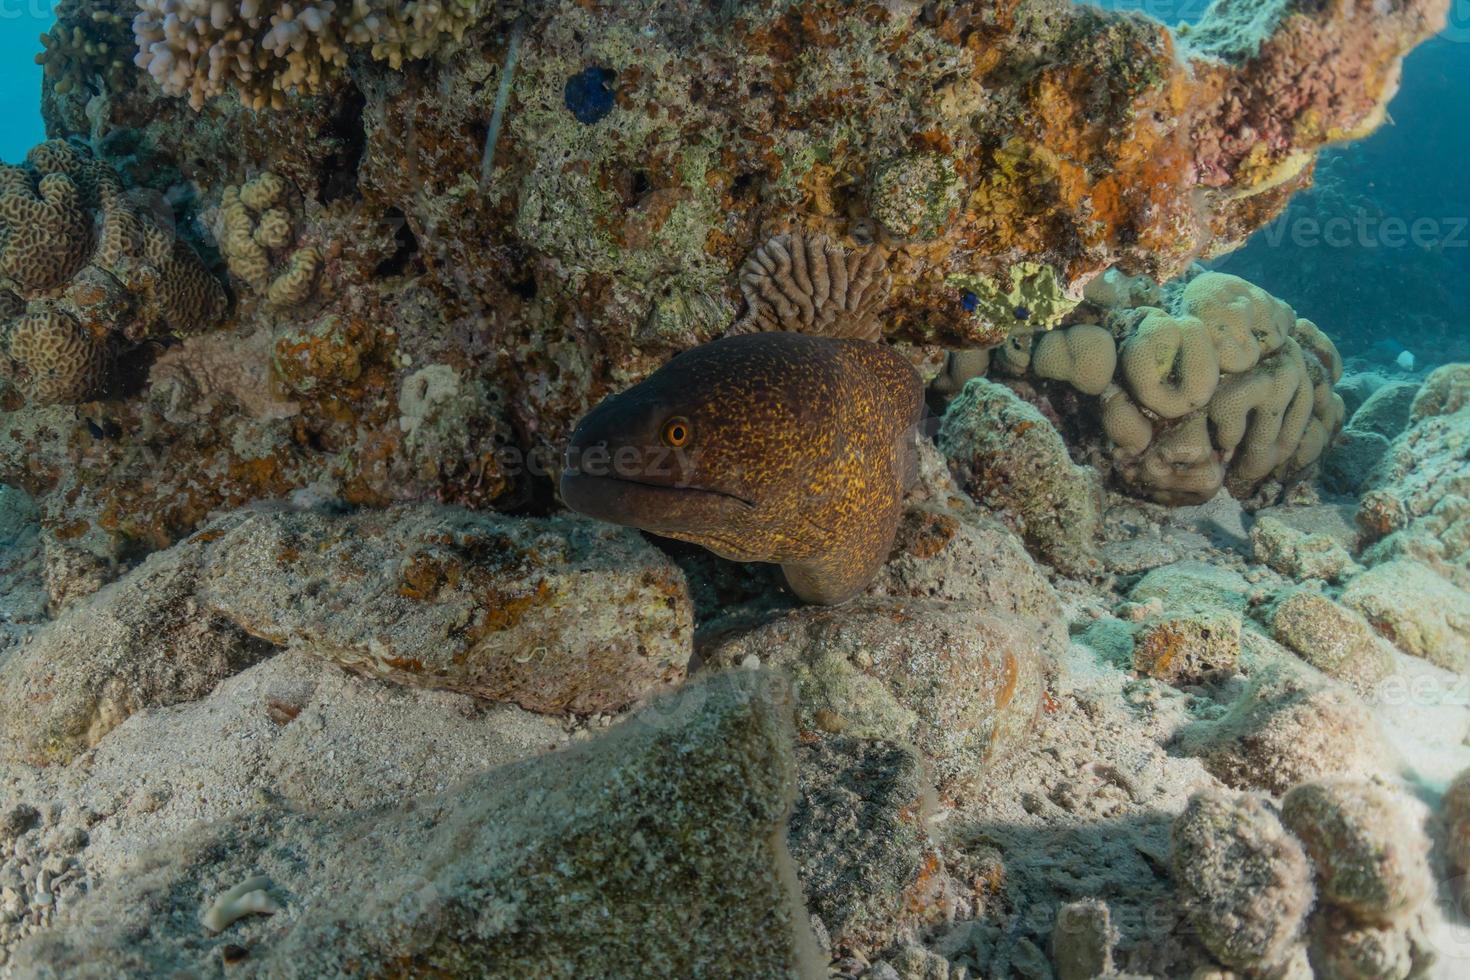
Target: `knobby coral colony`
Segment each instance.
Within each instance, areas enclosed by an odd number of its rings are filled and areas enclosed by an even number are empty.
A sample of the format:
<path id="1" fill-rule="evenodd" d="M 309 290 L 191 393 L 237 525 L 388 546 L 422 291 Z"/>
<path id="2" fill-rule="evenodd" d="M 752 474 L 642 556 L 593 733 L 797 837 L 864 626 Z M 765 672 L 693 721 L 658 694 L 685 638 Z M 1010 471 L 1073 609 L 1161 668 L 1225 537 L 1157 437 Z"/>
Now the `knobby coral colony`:
<path id="1" fill-rule="evenodd" d="M 1330 339 L 1311 322 L 1297 317 L 1287 304 L 1237 277 L 1206 271 L 1183 287 L 1176 307 L 1100 308 L 1117 330 L 1084 321 L 1041 333 L 1017 333 L 991 356 L 959 369 L 953 357 L 944 382 L 950 390 L 993 367 L 999 375 L 1063 383 L 1096 400 L 1093 410 L 1108 441 L 1114 471 L 1124 488 L 1167 504 L 1203 503 L 1225 486 L 1237 497 L 1250 497 L 1268 478 L 1284 483 L 1307 473 L 1342 427 L 1345 411 L 1341 397 L 1332 390 L 1342 373 L 1342 361 Z"/>

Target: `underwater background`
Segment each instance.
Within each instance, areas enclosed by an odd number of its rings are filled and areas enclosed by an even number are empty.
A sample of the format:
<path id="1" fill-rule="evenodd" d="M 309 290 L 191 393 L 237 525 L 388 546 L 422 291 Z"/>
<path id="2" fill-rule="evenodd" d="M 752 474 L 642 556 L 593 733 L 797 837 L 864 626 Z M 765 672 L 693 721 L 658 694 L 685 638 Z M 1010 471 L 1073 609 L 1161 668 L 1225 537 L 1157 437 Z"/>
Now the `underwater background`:
<path id="1" fill-rule="evenodd" d="M 45 138 L 44 124 L 40 113 L 42 69 L 34 60 L 41 47 L 38 37 L 50 28 L 55 21 L 54 0 L 9 0 L 0 9 L 0 121 L 0 160 L 13 163 L 22 160 L 29 148 Z"/>
<path id="2" fill-rule="evenodd" d="M 0 980 L 177 976 L 810 977 L 814 980 L 1461 979 L 1470 975 L 1470 212 L 1470 49 L 1460 0 L 881 0 L 0 0 Z"/>

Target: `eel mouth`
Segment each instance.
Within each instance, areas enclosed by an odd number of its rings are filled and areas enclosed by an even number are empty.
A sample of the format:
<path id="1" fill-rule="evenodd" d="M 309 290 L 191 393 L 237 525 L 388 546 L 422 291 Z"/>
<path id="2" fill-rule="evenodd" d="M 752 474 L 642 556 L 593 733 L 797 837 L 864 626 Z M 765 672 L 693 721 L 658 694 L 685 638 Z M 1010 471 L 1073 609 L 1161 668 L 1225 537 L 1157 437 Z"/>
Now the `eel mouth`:
<path id="1" fill-rule="evenodd" d="M 712 517 L 734 511 L 754 511 L 757 506 L 756 502 L 729 492 L 692 486 L 673 486 L 611 476 L 598 476 L 568 470 L 561 475 L 560 494 L 565 504 L 575 511 L 610 522 L 656 531 L 660 529 L 683 530 L 705 523 Z"/>

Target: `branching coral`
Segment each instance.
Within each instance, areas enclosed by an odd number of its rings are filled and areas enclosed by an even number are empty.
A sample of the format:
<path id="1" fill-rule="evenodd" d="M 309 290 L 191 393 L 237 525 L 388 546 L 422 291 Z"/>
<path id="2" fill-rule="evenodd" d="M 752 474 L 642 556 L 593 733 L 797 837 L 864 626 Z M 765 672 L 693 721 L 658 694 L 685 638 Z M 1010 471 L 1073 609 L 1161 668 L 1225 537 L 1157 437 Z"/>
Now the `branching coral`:
<path id="1" fill-rule="evenodd" d="M 40 37 L 43 50 L 35 56 L 36 63 L 43 66 L 45 76 L 57 96 L 87 87 L 95 78 L 100 78 L 108 90 L 119 90 L 126 85 L 125 77 L 131 68 L 131 52 L 126 44 L 128 19 L 121 13 L 76 2 L 58 4 L 56 25 Z"/>
<path id="2" fill-rule="evenodd" d="M 320 250 L 309 245 L 285 254 L 297 238 L 290 215 L 285 206 L 286 183 L 277 175 L 268 170 L 242 185 L 224 188 L 216 224 L 215 232 L 230 271 L 244 281 L 272 307 L 280 308 L 297 305 L 312 296 L 322 259 Z"/>
<path id="3" fill-rule="evenodd" d="M 44 404 L 79 402 L 102 396 L 107 387 L 108 366 L 117 348 L 164 332 L 183 333 L 198 331 L 224 313 L 226 295 L 190 248 L 157 222 L 152 213 L 129 198 L 116 172 L 66 142 L 50 141 L 33 148 L 24 167 L 0 166 L 0 286 L 10 298 L 0 303 L 3 365 L 11 382 L 31 400 Z"/>
<path id="4" fill-rule="evenodd" d="M 447 37 L 459 38 L 478 13 L 480 0 L 419 0 L 403 3 L 374 0 L 304 3 L 284 0 L 139 0 L 140 13 L 133 20 L 138 66 L 148 71 L 168 95 L 187 96 L 195 109 L 232 90 L 251 108 L 281 107 L 287 93 L 309 94 L 320 89 L 326 80 L 346 66 L 348 45 L 369 47 L 373 56 L 397 70 L 405 60 L 426 57 Z"/>

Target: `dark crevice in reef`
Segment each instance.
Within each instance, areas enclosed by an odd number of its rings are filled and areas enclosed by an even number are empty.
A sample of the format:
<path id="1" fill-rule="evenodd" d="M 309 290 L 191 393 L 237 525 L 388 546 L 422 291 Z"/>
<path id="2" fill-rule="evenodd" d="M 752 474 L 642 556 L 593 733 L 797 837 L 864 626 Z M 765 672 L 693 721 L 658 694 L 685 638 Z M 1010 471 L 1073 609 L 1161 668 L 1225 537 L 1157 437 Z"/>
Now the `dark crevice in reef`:
<path id="1" fill-rule="evenodd" d="M 403 212 L 396 208 L 389 208 L 384 217 L 385 222 L 396 226 L 394 237 L 396 245 L 394 253 L 380 263 L 374 270 L 375 276 L 382 278 L 403 275 L 411 264 L 417 264 L 420 257 L 419 244 Z"/>
<path id="2" fill-rule="evenodd" d="M 163 345 L 156 343 L 146 343 L 137 347 L 123 350 L 118 356 L 114 367 L 110 397 L 117 399 L 130 399 L 140 396 L 147 387 L 150 369 L 158 354 L 162 353 Z"/>
<path id="3" fill-rule="evenodd" d="M 358 193 L 358 171 L 366 146 L 366 132 L 364 123 L 365 95 L 353 86 L 343 97 L 336 114 L 329 124 L 329 133 L 340 142 L 339 149 L 323 163 L 318 191 L 319 200 L 326 205 L 343 198 L 356 197 Z"/>

